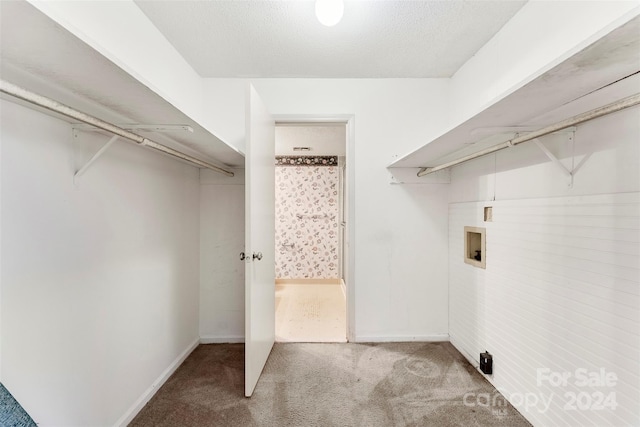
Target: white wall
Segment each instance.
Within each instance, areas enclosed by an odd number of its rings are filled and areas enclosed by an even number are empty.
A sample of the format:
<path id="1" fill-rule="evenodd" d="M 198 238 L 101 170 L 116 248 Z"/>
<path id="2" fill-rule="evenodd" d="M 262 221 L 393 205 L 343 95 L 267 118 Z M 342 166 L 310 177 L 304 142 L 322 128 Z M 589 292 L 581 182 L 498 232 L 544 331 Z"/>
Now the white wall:
<path id="1" fill-rule="evenodd" d="M 346 150 L 346 128 L 343 124 L 315 125 L 284 124 L 276 126 L 275 137 L 275 155 L 296 155 L 319 156 L 335 155 L 344 157 Z M 295 147 L 307 147 L 311 150 L 303 152 L 294 150 Z"/>
<path id="2" fill-rule="evenodd" d="M 3 171 L 1 157 L 0 160 L 0 382 L 4 381 L 3 380 L 2 371 L 3 350 L 2 340 L 3 332 L 2 298 L 2 290 L 3 266 L 2 247 L 2 235 L 3 237 L 2 228 L 2 210 L 3 203 L 2 199 L 3 175 Z M 2 145 L 1 129 L 0 132 L 0 155 L 2 152 Z M 0 104 L 0 114 L 2 113 L 2 109 Z"/>
<path id="3" fill-rule="evenodd" d="M 391 178 L 385 167 L 398 155 L 421 143 L 447 119 L 442 104 L 446 99 L 448 84 L 446 79 L 422 80 L 363 80 L 267 79 L 251 81 L 272 113 L 278 115 L 324 116 L 341 114 L 354 116 L 355 139 L 347 154 L 347 174 L 354 174 L 353 185 L 355 220 L 355 272 L 355 334 L 357 340 L 412 339 L 447 338 L 447 276 L 446 261 L 447 185 L 390 185 Z M 219 122 L 218 135 L 228 141 L 244 141 L 244 100 L 245 80 L 209 79 L 205 81 L 205 107 Z M 238 295 L 226 295 L 232 306 Z"/>
<path id="4" fill-rule="evenodd" d="M 207 170 L 202 169 L 200 173 L 200 334 L 202 343 L 225 342 L 243 342 L 245 327 L 244 283 L 245 265 L 239 258 L 240 252 L 244 251 L 245 239 L 245 200 L 244 169 L 234 169 L 235 177 L 229 177 Z"/>
<path id="5" fill-rule="evenodd" d="M 123 422 L 142 405 L 155 385 L 198 343 L 199 228 L 199 186 L 198 169 L 124 142 L 117 142 L 90 168 L 74 187 L 73 171 L 107 140 L 107 136 L 94 134 L 75 139 L 68 123 L 6 101 L 1 101 L 2 185 L 1 191 L 2 267 L 2 381 L 40 426 L 105 426 Z"/>
<path id="6" fill-rule="evenodd" d="M 531 334 L 526 326 L 508 317 L 500 329 L 491 329 L 503 311 L 516 307 L 526 314 L 529 301 L 518 295 L 509 300 L 502 291 L 517 280 L 510 275 L 503 288 L 485 288 L 492 308 L 478 314 L 478 319 L 468 318 L 477 311 L 459 309 L 474 294 L 457 292 L 460 281 L 456 275 L 466 266 L 457 266 L 454 245 L 459 239 L 447 241 L 447 185 L 389 185 L 389 176 L 385 168 L 396 156 L 410 151 L 441 132 L 446 125 L 460 122 L 540 72 L 628 14 L 637 13 L 637 2 L 563 2 L 531 1 L 496 36 L 449 81 L 445 80 L 358 80 L 272 79 L 253 82 L 274 114 L 354 115 L 355 141 L 349 153 L 355 204 L 355 262 L 356 336 L 358 340 L 427 338 L 448 332 L 447 318 L 459 322 L 451 325 L 451 336 L 460 348 L 474 356 L 485 346 L 496 355 L 495 385 L 517 393 L 532 389 L 531 366 L 550 366 L 562 339 L 548 339 L 539 342 L 542 355 L 533 361 L 522 353 L 530 348 L 523 340 Z M 458 203 L 493 198 L 511 208 L 507 201 L 536 198 L 543 204 L 560 196 L 562 209 L 569 204 L 583 203 L 573 195 L 637 192 L 638 146 L 629 144 L 629 135 L 637 136 L 617 114 L 616 123 L 624 126 L 604 125 L 609 118 L 580 127 L 576 148 L 583 157 L 592 148 L 596 151 L 581 168 L 571 190 L 560 175 L 532 145 L 516 148 L 454 169 L 450 200 Z M 61 22 L 103 53 L 235 147 L 244 149 L 244 80 L 216 79 L 203 81 L 203 99 L 199 98 L 200 83 L 186 67 L 174 76 L 160 75 L 154 63 L 139 60 L 134 53 L 142 45 L 128 46 L 132 39 L 106 30 L 113 30 L 112 19 L 103 19 L 99 13 L 88 17 L 73 12 L 65 15 L 59 7 Z M 242 297 L 235 284 L 242 287 L 240 273 L 218 282 L 203 272 L 200 309 L 213 313 L 211 318 L 200 318 L 200 334 L 217 339 L 244 330 L 238 312 Z M 145 23 L 144 45 L 153 44 L 157 56 L 176 58 L 174 53 L 129 0 L 119 6 L 128 18 L 127 34 L 139 34 L 138 21 Z M 567 422 L 601 421 L 602 413 L 584 420 L 584 415 L 554 410 L 543 415 L 526 414 L 539 425 Z M 222 248 L 215 248 L 215 217 L 202 219 L 203 240 L 201 260 L 215 260 Z M 598 325 L 614 329 L 613 322 L 621 316 L 620 303 L 613 297 Z M 611 354 L 600 348 L 568 356 L 565 363 L 574 366 L 597 352 L 594 360 L 603 361 Z M 447 254 L 444 248 L 451 243 L 451 313 L 447 314 Z M 459 221 L 478 221 L 477 205 L 463 206 Z M 463 286 L 476 286 L 492 268 L 490 259 L 486 273 L 473 271 Z M 240 212 L 239 186 L 226 195 L 233 212 Z M 635 251 L 633 244 L 611 249 L 621 259 Z M 545 240 L 537 242 L 546 254 L 560 249 L 557 243 Z M 200 187 L 204 205 L 212 194 L 224 189 Z M 608 208 L 617 213 L 618 197 L 605 198 Z M 208 205 L 202 211 L 225 215 L 220 206 Z M 562 324 L 570 333 L 595 333 Z M 2 295 L 2 317 L 6 320 L 7 294 Z M 564 278 L 571 264 L 560 264 L 560 277 Z M 188 87 L 176 87 L 176 78 L 185 78 Z M 3 341 L 3 365 L 7 367 L 7 345 Z M 489 234 L 489 252 L 499 249 Z M 488 332 L 516 329 L 518 333 L 492 334 Z M 569 223 L 575 218 L 564 213 L 558 218 Z M 560 153 L 559 142 L 547 140 Z M 634 294 L 624 302 L 637 304 Z M 609 293 L 620 292 L 595 284 Z M 543 335 L 552 336 L 552 330 L 543 329 Z M 630 394 L 622 387 L 621 399 Z M 509 261 L 503 270 L 512 273 Z M 545 292 L 540 280 L 533 283 Z M 493 226 L 499 227 L 500 211 Z M 229 311 L 220 310 L 224 300 Z M 579 234 L 575 239 L 590 239 Z M 568 276 L 566 282 L 579 280 Z M 569 311 L 577 309 L 569 302 Z M 3 213 L 8 210 L 3 199 Z"/>
<path id="7" fill-rule="evenodd" d="M 582 164 L 575 175 L 573 187 L 532 142 L 457 167 L 452 170 L 449 218 L 450 335 L 454 345 L 477 362 L 481 351 L 488 350 L 494 356 L 494 373 L 490 380 L 536 426 L 570 425 L 574 426 L 637 425 L 640 421 L 640 409 L 637 404 L 640 383 L 640 223 L 640 108 L 634 108 L 579 125 L 575 137 L 575 165 Z M 464 225 L 487 227 L 486 271 L 462 263 Z M 576 369 L 598 374 L 601 367 L 617 376 L 616 386 L 584 387 L 577 384 Z M 583 404 L 595 403 L 599 393 L 614 394 L 619 406 L 615 410 L 565 409 L 572 395 L 581 397 Z M 549 149 L 571 166 L 571 146 L 560 135 L 543 138 Z M 539 368 L 570 375 L 566 385 L 555 387 L 537 377 Z M 493 206 L 493 222 L 483 222 L 483 206 Z M 538 406 L 517 403 L 528 395 L 531 403 L 538 399 Z M 541 398 L 552 399 L 547 410 Z"/>

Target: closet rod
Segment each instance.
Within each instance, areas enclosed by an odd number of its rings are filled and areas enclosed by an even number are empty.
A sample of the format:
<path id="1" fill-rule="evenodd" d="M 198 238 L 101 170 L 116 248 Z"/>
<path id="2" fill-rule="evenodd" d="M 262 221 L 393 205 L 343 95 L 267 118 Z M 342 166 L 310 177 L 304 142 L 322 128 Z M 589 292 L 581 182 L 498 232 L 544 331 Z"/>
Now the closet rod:
<path id="1" fill-rule="evenodd" d="M 0 92 L 63 115 L 119 136 L 136 143 L 137 145 L 148 147 L 188 162 L 200 167 L 210 169 L 230 177 L 234 176 L 233 172 L 214 165 L 153 141 L 149 139 L 87 114 L 51 99 L 32 92 L 1 79 L 0 80 Z"/>
<path id="2" fill-rule="evenodd" d="M 506 148 L 520 144 L 563 129 L 609 114 L 640 104 L 640 94 L 636 94 L 601 107 L 586 112 L 543 128 L 512 139 L 503 143 L 498 144 L 456 160 L 450 161 L 437 166 L 422 168 L 416 176 L 421 177 L 468 161 Z"/>

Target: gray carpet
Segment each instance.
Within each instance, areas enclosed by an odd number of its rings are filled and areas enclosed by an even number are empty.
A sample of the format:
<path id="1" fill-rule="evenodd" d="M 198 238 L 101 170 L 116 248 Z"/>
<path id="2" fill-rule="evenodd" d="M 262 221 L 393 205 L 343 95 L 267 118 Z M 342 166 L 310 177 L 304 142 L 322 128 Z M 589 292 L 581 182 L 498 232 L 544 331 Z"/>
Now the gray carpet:
<path id="1" fill-rule="evenodd" d="M 0 426 L 5 427 L 36 427 L 36 423 L 32 419 L 22 407 L 2 384 L 0 382 Z"/>
<path id="2" fill-rule="evenodd" d="M 528 422 L 500 396 L 491 407 L 474 405 L 475 394 L 465 397 L 465 393 L 488 393 L 493 397 L 497 392 L 463 357 L 450 343 L 304 344 L 278 344 L 274 348 L 253 396 L 249 399 L 243 397 L 244 374 L 243 369 L 244 348 L 243 344 L 202 345 L 197 348 L 132 422 L 130 426 L 383 426 L 531 426 Z"/>

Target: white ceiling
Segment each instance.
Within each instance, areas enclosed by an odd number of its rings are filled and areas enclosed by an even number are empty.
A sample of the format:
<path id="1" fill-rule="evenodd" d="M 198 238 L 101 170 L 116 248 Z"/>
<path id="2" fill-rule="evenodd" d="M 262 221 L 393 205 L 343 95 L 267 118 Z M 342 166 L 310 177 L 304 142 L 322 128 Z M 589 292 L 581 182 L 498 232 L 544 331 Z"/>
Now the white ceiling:
<path id="1" fill-rule="evenodd" d="M 490 39 L 527 2 L 508 0 L 444 1 L 422 0 L 417 1 L 401 0 L 346 0 L 343 20 L 334 27 L 325 27 L 314 18 L 314 0 L 254 0 L 236 1 L 228 0 L 204 1 L 136 0 L 137 5 L 202 77 L 240 77 L 371 78 L 450 77 Z"/>

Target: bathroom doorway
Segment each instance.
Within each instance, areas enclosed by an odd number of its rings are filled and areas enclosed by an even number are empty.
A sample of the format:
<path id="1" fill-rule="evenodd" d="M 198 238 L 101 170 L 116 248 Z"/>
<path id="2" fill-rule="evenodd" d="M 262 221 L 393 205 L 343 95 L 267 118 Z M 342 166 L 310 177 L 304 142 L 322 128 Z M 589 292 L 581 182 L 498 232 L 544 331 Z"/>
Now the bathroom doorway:
<path id="1" fill-rule="evenodd" d="M 346 165 L 347 123 L 277 123 L 275 139 L 276 169 L 275 177 L 276 210 L 275 214 L 276 332 L 276 342 L 347 342 L 347 321 L 345 271 L 347 229 Z"/>

